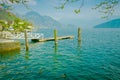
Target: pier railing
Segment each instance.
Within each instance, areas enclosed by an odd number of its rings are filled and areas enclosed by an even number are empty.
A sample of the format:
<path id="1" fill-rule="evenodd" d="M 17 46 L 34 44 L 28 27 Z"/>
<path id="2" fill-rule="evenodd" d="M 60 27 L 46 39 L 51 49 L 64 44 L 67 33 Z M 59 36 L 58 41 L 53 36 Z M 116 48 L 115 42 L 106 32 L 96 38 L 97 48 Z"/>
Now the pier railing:
<path id="1" fill-rule="evenodd" d="M 8 39 L 25 39 L 24 34 L 25 33 L 16 33 L 4 32 L 0 32 L 0 37 Z M 44 34 L 42 33 L 35 33 L 29 32 L 27 33 L 28 39 L 43 39 L 44 38 Z"/>

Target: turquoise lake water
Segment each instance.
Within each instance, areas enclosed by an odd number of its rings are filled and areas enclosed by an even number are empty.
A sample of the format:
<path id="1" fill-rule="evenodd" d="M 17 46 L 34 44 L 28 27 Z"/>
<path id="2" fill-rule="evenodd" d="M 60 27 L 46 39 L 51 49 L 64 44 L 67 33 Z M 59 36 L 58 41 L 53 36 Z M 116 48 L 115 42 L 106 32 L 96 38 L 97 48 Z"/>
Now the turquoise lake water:
<path id="1" fill-rule="evenodd" d="M 22 47 L 21 52 L 17 53 L 0 54 L 0 80 L 120 80 L 120 29 L 82 29 L 82 40 L 81 42 L 77 42 L 77 27 L 76 29 L 72 29 L 58 30 L 58 35 L 62 36 L 63 35 L 74 35 L 75 37 L 74 39 L 64 40 L 62 40 L 58 41 L 58 44 L 59 45 L 55 46 L 53 41 L 49 42 L 35 43 L 30 43 L 30 48 L 29 52 L 25 52 L 24 45 L 20 46 Z M 43 34 L 47 37 L 52 37 L 53 31 L 51 30 L 42 30 L 40 31 L 46 34 Z"/>

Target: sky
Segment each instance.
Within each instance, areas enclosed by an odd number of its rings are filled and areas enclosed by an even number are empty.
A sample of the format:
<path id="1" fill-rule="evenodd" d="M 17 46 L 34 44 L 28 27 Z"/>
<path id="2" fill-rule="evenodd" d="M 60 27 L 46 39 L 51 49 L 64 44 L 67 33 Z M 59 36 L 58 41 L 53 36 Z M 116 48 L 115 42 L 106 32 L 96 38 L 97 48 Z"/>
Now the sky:
<path id="1" fill-rule="evenodd" d="M 79 2 L 70 3 L 66 4 L 65 8 L 63 9 L 55 9 L 55 7 L 59 7 L 63 2 L 65 0 L 29 0 L 29 4 L 28 2 L 27 4 L 29 8 L 28 10 L 25 6 L 21 5 L 15 5 L 14 8 L 13 12 L 15 12 L 15 13 L 23 15 L 30 11 L 35 11 L 42 15 L 44 15 L 49 16 L 58 21 L 64 24 L 71 24 L 83 27 L 91 27 L 101 23 L 104 22 L 108 21 L 113 19 L 120 18 L 120 17 L 119 13 L 120 15 L 119 9 L 120 11 L 120 5 L 119 5 L 116 7 L 114 15 L 113 15 L 107 19 L 102 19 L 103 14 L 101 14 L 96 10 L 91 9 L 94 8 L 96 4 L 97 4 L 101 1 L 103 0 L 84 0 L 84 3 L 82 7 L 81 6 L 82 4 L 81 5 L 82 1 L 81 3 L 82 0 L 78 1 Z M 81 8 L 80 9 L 80 13 L 75 15 L 74 10 L 79 8 L 80 6 Z"/>

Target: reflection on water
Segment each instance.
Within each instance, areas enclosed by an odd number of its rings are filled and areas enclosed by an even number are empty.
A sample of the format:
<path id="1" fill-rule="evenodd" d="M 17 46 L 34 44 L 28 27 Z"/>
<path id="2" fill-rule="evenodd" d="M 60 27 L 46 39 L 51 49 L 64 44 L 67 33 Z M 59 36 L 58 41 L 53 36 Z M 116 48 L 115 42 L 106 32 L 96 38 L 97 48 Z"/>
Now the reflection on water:
<path id="1" fill-rule="evenodd" d="M 25 59 L 28 60 L 29 60 L 29 51 L 26 51 L 25 54 Z"/>
<path id="2" fill-rule="evenodd" d="M 60 55 L 56 52 L 58 52 L 58 44 L 55 44 L 54 47 L 54 51 L 53 58 L 56 63 L 57 61 L 57 56 Z"/>
<path id="3" fill-rule="evenodd" d="M 78 41 L 78 45 L 77 46 L 78 50 L 80 50 L 82 46 L 81 43 L 83 41 Z"/>
<path id="4" fill-rule="evenodd" d="M 0 60 L 7 59 L 14 59 L 16 55 L 17 55 L 21 52 L 19 51 L 13 51 L 13 52 L 1 53 L 0 54 Z"/>
<path id="5" fill-rule="evenodd" d="M 82 41 L 78 41 L 77 44 L 77 57 L 76 58 L 80 59 L 81 51 L 82 45 Z"/>
<path id="6" fill-rule="evenodd" d="M 58 44 L 55 44 L 54 47 L 54 53 L 57 54 L 58 46 Z"/>

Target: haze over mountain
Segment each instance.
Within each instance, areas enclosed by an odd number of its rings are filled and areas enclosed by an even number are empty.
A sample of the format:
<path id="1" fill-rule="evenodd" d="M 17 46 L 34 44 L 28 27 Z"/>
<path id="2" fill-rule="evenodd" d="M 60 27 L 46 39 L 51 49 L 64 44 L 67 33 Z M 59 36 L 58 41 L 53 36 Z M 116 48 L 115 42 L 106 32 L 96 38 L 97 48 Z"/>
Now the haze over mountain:
<path id="1" fill-rule="evenodd" d="M 94 28 L 120 28 L 120 17 L 119 19 L 115 19 L 101 24 L 95 26 Z"/>
<path id="2" fill-rule="evenodd" d="M 30 12 L 29 12 L 24 15 L 25 19 L 26 19 L 32 23 L 33 23 L 33 25 L 37 26 L 35 27 L 46 28 L 50 28 L 48 27 L 53 28 L 61 27 L 62 26 L 59 22 L 48 16 L 43 16 L 36 12 L 32 11 Z"/>
<path id="3" fill-rule="evenodd" d="M 29 11 L 31 12 L 26 13 L 23 17 L 30 22 L 33 23 L 34 27 L 37 29 L 45 28 L 52 29 L 66 28 L 70 28 L 71 26 L 74 27 L 75 27 L 75 25 L 69 24 L 65 24 L 65 25 L 54 19 L 48 16 L 45 16 L 41 15 L 38 13 L 34 11 Z"/>

